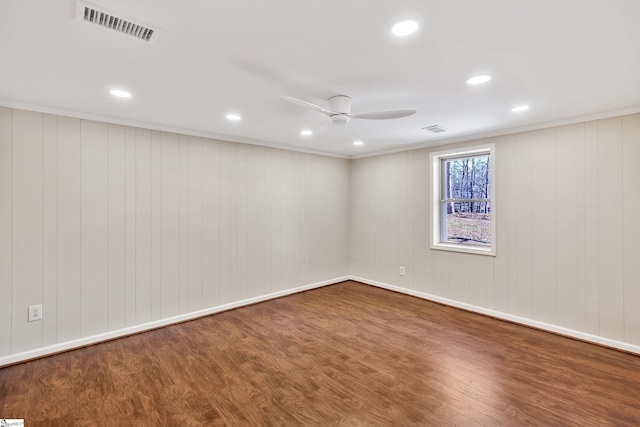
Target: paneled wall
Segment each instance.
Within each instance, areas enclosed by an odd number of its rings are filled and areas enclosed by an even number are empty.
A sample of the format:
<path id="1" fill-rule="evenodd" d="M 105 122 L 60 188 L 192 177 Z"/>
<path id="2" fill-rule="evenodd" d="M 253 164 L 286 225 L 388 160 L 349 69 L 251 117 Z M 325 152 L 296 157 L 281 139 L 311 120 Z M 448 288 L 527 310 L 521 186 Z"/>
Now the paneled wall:
<path id="1" fill-rule="evenodd" d="M 485 309 L 634 345 L 640 345 L 640 192 L 640 114 L 496 137 L 497 257 L 438 251 L 429 249 L 429 149 L 421 149 L 351 161 L 0 107 L 0 357 L 89 337 L 350 275 Z M 27 306 L 43 303 L 44 320 L 27 323 Z M 406 277 L 397 274 L 400 265 L 406 267 Z M 473 140 L 456 146 L 475 145 Z"/>
<path id="2" fill-rule="evenodd" d="M 339 159 L 12 109 L 0 108 L 0 356 L 10 355 L 204 309 L 345 276 L 348 272 L 349 160 Z M 43 321 L 27 323 L 27 306 L 43 303 Z"/>
<path id="3" fill-rule="evenodd" d="M 496 145 L 496 179 L 497 257 L 430 250 L 429 245 L 430 202 L 429 197 L 429 148 L 360 159 L 352 161 L 350 274 L 366 279 L 612 340 L 640 346 L 640 114 L 625 116 L 492 138 Z M 398 266 L 406 266 L 406 277 L 398 276 Z M 474 145 L 472 141 L 457 146 Z"/>

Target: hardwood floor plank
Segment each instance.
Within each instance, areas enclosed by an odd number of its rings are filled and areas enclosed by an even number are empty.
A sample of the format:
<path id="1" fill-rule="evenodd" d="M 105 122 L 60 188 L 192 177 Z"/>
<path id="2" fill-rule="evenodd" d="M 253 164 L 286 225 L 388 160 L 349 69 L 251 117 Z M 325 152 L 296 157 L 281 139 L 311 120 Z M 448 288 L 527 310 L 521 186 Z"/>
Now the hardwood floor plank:
<path id="1" fill-rule="evenodd" d="M 300 426 L 332 425 L 369 426 L 403 425 L 472 426 L 566 425 L 633 426 L 640 424 L 640 357 L 578 341 L 353 282 L 345 282 L 117 340 L 0 369 L 0 417 L 25 419 L 29 426 L 107 425 Z"/>

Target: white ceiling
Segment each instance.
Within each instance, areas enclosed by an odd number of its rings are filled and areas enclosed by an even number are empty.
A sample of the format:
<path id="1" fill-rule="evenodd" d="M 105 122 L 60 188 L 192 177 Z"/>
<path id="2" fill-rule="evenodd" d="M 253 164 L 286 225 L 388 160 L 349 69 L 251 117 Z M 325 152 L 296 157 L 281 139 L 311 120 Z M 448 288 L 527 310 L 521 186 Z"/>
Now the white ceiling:
<path id="1" fill-rule="evenodd" d="M 75 0 L 0 0 L 0 104 L 102 119 L 231 140 L 348 156 L 503 132 L 608 112 L 637 109 L 640 104 L 640 0 L 305 0 L 181 0 L 88 0 L 94 5 L 162 29 L 158 42 L 151 44 L 75 19 Z M 283 93 L 327 107 L 326 99 L 339 93 L 353 97 L 352 112 L 416 108 L 417 115 L 390 121 L 352 120 L 347 126 L 331 125 L 327 116 L 298 107 L 280 98 Z M 390 35 L 391 24 L 404 19 L 418 20 L 421 29 L 413 35 L 402 39 Z M 467 86 L 467 77 L 488 73 L 494 80 L 482 86 Z M 132 91 L 132 98 L 125 100 L 112 97 L 108 90 L 117 87 Z M 436 135 L 421 129 L 437 123 L 449 131 Z M 530 111 L 515 114 L 509 110 L 519 104 L 530 104 Z M 228 122 L 224 116 L 231 111 L 243 115 L 240 122 Z M 310 138 L 299 135 L 302 128 L 320 129 Z M 356 138 L 365 141 L 361 147 L 351 145 Z"/>

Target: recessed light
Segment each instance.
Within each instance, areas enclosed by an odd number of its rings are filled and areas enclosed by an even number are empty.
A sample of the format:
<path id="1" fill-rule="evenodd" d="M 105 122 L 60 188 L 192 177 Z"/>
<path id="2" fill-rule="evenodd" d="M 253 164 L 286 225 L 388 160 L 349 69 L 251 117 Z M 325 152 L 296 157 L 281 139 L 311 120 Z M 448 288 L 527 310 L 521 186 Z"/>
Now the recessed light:
<path id="1" fill-rule="evenodd" d="M 241 119 L 241 116 L 236 114 L 227 114 L 226 117 L 226 119 L 233 121 L 237 121 Z"/>
<path id="2" fill-rule="evenodd" d="M 123 90 L 117 89 L 110 90 L 110 92 L 113 96 L 124 98 L 128 98 L 131 97 L 131 93 Z"/>
<path id="3" fill-rule="evenodd" d="M 479 75 L 470 78 L 465 82 L 469 85 L 477 85 L 489 82 L 492 78 L 490 75 Z"/>
<path id="4" fill-rule="evenodd" d="M 520 105 L 522 106 L 517 106 L 512 108 L 511 111 L 514 112 L 520 112 L 528 110 L 530 107 L 527 105 Z"/>
<path id="5" fill-rule="evenodd" d="M 354 140 L 353 145 L 358 146 L 363 145 L 363 141 L 357 140 L 359 141 L 355 141 Z"/>
<path id="6" fill-rule="evenodd" d="M 410 35 L 417 31 L 418 27 L 418 23 L 414 21 L 409 20 L 403 21 L 396 24 L 392 27 L 392 32 L 394 35 L 402 37 Z"/>
<path id="7" fill-rule="evenodd" d="M 309 136 L 313 134 L 314 133 L 310 130 L 303 130 L 299 133 L 304 136 Z"/>

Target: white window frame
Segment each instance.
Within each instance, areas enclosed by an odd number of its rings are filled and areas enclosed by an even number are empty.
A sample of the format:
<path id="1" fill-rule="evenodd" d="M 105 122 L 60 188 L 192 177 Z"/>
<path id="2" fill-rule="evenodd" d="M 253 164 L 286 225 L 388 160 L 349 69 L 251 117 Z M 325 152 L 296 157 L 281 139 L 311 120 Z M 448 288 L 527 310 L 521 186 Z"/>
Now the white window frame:
<path id="1" fill-rule="evenodd" d="M 496 213 L 495 194 L 496 190 L 495 173 L 495 143 L 486 144 L 469 147 L 432 152 L 430 154 L 431 176 L 431 206 L 432 210 L 431 233 L 431 249 L 494 256 L 496 255 Z M 469 245 L 446 242 L 442 241 L 442 232 L 443 222 L 441 204 L 441 192 L 443 191 L 442 174 L 442 160 L 460 157 L 467 157 L 484 153 L 488 153 L 489 157 L 490 173 L 489 177 L 491 185 L 489 200 L 491 208 L 491 245 Z"/>

